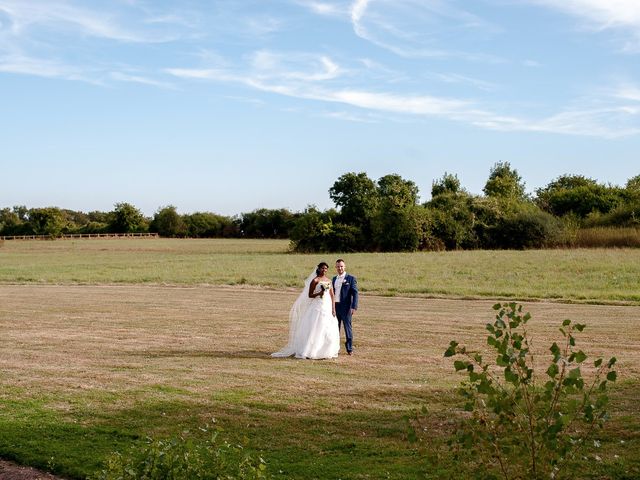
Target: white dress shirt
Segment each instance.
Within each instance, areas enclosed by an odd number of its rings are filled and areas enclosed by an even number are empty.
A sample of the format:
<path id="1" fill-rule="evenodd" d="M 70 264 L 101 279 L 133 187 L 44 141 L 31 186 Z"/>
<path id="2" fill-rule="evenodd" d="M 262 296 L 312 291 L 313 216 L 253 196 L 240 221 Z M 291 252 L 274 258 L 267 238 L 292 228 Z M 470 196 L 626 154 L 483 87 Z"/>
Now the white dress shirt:
<path id="1" fill-rule="evenodd" d="M 346 272 L 341 275 L 337 276 L 334 289 L 334 302 L 339 304 L 340 300 L 340 294 L 342 286 L 343 283 L 346 276 Z"/>

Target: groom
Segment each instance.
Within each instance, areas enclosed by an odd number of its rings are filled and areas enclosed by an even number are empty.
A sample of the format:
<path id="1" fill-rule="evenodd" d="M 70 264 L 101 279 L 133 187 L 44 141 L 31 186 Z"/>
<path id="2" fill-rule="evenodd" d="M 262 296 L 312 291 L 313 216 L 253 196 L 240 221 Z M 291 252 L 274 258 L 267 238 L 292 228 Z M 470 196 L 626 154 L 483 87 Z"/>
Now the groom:
<path id="1" fill-rule="evenodd" d="M 346 351 L 348 355 L 352 355 L 353 349 L 352 316 L 357 309 L 358 305 L 358 292 L 357 281 L 355 277 L 346 273 L 344 260 L 338 258 L 336 265 L 337 276 L 334 276 L 332 280 L 334 290 L 335 308 L 339 326 L 344 325 Z"/>

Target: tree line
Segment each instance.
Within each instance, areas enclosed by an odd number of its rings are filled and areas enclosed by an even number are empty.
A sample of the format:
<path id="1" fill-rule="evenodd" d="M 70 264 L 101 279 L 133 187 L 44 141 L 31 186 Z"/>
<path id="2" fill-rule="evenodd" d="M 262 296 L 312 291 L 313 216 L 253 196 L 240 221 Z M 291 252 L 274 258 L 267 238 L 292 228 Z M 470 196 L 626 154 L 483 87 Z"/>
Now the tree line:
<path id="1" fill-rule="evenodd" d="M 491 169 L 481 195 L 470 194 L 454 174 L 446 173 L 432 183 L 430 200 L 420 203 L 418 186 L 413 182 L 393 173 L 373 181 L 365 172 L 350 172 L 339 177 L 327 193 L 336 207 L 322 211 L 311 205 L 300 213 L 284 209 L 259 209 L 231 217 L 208 212 L 179 214 L 174 206 L 160 207 L 152 217 L 146 217 L 130 203 L 117 203 L 112 211 L 86 213 L 52 207 L 30 209 L 22 206 L 0 209 L 0 235 L 47 235 L 53 238 L 68 233 L 131 233 L 154 232 L 164 237 L 213 238 L 289 238 L 293 250 L 301 252 L 344 251 L 398 251 L 476 249 L 513 249 L 554 247 L 566 242 L 568 232 L 591 227 L 640 227 L 640 175 L 630 178 L 624 187 L 601 183 L 581 175 L 564 174 L 529 196 L 519 173 L 507 162 L 498 162 Z"/>

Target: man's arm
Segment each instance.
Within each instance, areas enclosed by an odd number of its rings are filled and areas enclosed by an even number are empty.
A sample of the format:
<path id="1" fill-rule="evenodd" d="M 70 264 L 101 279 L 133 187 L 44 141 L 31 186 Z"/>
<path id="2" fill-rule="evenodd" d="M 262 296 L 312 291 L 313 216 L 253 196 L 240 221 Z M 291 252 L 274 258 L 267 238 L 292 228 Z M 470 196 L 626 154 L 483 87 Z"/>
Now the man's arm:
<path id="1" fill-rule="evenodd" d="M 356 278 L 352 276 L 351 288 L 352 292 L 352 300 L 351 304 L 352 314 L 358 307 L 358 297 L 359 293 L 358 290 L 357 279 Z"/>

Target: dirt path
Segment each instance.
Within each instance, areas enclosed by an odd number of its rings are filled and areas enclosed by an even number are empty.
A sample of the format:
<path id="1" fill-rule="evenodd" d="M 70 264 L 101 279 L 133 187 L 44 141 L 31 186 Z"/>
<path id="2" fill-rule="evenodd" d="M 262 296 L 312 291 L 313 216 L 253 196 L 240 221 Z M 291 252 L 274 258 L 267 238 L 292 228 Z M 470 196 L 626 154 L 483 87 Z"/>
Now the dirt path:
<path id="1" fill-rule="evenodd" d="M 7 461 L 0 460 L 0 480 L 63 480 L 62 477 L 58 477 L 47 473 L 45 473 L 30 467 L 23 467 Z"/>

